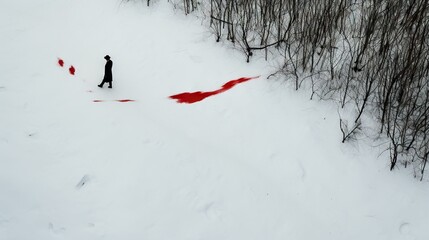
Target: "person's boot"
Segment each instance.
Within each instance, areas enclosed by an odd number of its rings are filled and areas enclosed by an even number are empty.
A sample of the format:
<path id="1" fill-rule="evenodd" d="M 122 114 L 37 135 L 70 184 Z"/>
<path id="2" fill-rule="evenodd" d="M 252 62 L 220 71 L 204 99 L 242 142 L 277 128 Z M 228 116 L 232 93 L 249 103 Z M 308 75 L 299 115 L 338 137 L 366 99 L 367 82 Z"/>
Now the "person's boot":
<path id="1" fill-rule="evenodd" d="M 98 86 L 98 87 L 102 88 L 103 86 L 101 84 L 96 86 Z"/>

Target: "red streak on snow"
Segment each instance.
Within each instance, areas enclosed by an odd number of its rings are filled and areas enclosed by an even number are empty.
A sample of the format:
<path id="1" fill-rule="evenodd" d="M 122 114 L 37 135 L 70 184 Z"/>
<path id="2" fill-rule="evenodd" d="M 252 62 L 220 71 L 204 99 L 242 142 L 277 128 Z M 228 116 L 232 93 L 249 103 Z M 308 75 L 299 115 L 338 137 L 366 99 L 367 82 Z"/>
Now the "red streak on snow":
<path id="1" fill-rule="evenodd" d="M 118 100 L 111 100 L 109 101 L 122 102 L 134 102 L 137 100 L 127 99 L 120 99 Z M 93 102 L 107 102 L 110 100 L 93 100 Z"/>
<path id="2" fill-rule="evenodd" d="M 169 98 L 174 99 L 179 103 L 186 103 L 190 104 L 201 101 L 208 97 L 224 92 L 230 89 L 236 85 L 250 80 L 259 78 L 259 76 L 255 76 L 257 77 L 243 77 L 238 79 L 232 80 L 226 83 L 219 89 L 214 91 L 204 92 L 199 91 L 197 92 L 186 92 L 175 95 L 170 96 Z"/>
<path id="3" fill-rule="evenodd" d="M 75 69 L 74 66 L 71 66 L 69 69 L 69 73 L 72 75 L 76 74 L 75 73 Z"/>
<path id="4" fill-rule="evenodd" d="M 63 60 L 59 58 L 58 60 L 58 64 L 62 67 L 64 66 L 64 61 Z"/>

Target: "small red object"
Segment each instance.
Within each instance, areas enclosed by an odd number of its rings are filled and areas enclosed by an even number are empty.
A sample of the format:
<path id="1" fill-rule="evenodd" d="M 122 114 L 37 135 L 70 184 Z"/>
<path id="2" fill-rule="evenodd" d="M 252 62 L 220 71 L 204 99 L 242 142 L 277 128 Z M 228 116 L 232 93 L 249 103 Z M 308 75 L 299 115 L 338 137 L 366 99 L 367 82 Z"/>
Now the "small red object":
<path id="1" fill-rule="evenodd" d="M 58 60 L 58 64 L 62 67 L 64 66 L 64 61 L 63 60 L 59 58 Z"/>
<path id="2" fill-rule="evenodd" d="M 69 69 L 70 74 L 73 75 L 75 74 L 75 70 L 74 66 L 71 66 Z"/>
<path id="3" fill-rule="evenodd" d="M 127 99 L 119 99 L 117 100 L 93 100 L 93 102 L 114 102 L 112 101 L 119 102 L 134 102 L 137 100 Z"/>

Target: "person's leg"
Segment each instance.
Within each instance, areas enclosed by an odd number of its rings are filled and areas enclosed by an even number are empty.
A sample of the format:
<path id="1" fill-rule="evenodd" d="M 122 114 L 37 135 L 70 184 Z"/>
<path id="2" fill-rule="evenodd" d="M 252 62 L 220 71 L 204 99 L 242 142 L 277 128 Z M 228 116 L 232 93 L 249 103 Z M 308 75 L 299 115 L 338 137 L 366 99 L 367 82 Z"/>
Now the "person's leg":
<path id="1" fill-rule="evenodd" d="M 112 81 L 110 81 L 109 84 L 108 88 L 112 88 Z"/>
<path id="2" fill-rule="evenodd" d="M 98 87 L 102 88 L 105 82 L 104 80 L 98 85 Z"/>

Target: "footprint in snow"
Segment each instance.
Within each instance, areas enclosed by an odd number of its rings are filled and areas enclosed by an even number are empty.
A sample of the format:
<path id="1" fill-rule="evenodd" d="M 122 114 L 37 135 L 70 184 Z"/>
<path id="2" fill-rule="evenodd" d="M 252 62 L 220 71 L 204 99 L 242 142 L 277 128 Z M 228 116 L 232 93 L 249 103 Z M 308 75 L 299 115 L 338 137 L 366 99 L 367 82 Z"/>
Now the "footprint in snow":
<path id="1" fill-rule="evenodd" d="M 399 232 L 402 234 L 409 234 L 410 232 L 410 223 L 406 222 L 402 223 L 401 223 L 399 227 Z"/>
<path id="2" fill-rule="evenodd" d="M 200 207 L 199 210 L 200 212 L 204 213 L 207 218 L 211 220 L 216 220 L 221 218 L 221 213 L 220 209 L 215 202 L 209 202 Z"/>
<path id="3" fill-rule="evenodd" d="M 77 185 L 76 186 L 77 189 L 79 189 L 86 185 L 89 181 L 90 179 L 89 175 L 84 175 Z"/>
<path id="4" fill-rule="evenodd" d="M 64 227 L 55 227 L 53 223 L 51 221 L 49 224 L 49 227 L 48 227 L 51 232 L 55 234 L 61 234 L 65 232 L 66 230 L 66 228 Z"/>

